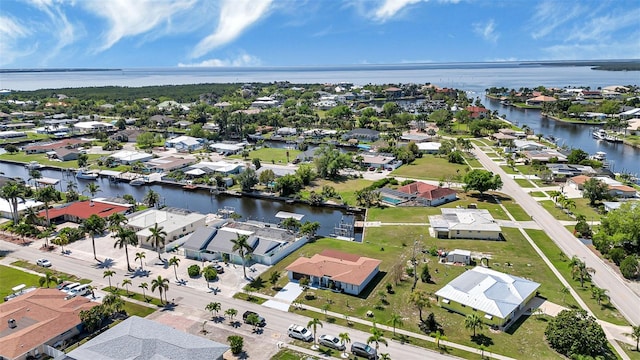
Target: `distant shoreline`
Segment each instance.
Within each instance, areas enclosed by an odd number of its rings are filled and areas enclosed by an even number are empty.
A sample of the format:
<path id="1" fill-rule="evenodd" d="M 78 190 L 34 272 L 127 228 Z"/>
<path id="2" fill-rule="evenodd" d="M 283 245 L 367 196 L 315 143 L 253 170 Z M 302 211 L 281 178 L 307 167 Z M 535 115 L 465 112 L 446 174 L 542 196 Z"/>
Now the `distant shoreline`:
<path id="1" fill-rule="evenodd" d="M 39 69 L 0 69 L 0 73 L 32 73 L 55 72 L 87 72 L 118 71 L 122 71 L 122 69 L 98 68 L 54 68 L 50 69 L 46 68 L 41 68 Z"/>

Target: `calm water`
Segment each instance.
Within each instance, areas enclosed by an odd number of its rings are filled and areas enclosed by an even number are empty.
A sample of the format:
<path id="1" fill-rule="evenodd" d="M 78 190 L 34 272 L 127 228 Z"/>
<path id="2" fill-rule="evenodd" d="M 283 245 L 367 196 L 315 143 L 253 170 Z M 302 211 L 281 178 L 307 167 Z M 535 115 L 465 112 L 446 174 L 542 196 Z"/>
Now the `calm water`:
<path id="1" fill-rule="evenodd" d="M 319 221 L 321 226 L 317 234 L 325 236 L 335 233 L 335 228 L 341 221 L 352 225 L 355 219 L 353 215 L 337 209 L 307 206 L 302 204 L 288 204 L 277 201 L 233 197 L 221 195 L 212 195 L 207 191 L 186 191 L 177 187 L 156 185 L 135 187 L 124 183 L 111 183 L 105 178 L 99 178 L 96 182 L 99 186 L 100 190 L 96 197 L 120 197 L 127 193 L 133 195 L 138 201 L 142 201 L 148 190 L 152 189 L 160 194 L 162 203 L 168 206 L 182 208 L 206 214 L 215 213 L 220 209 L 231 207 L 243 216 L 243 220 L 255 220 L 277 223 L 281 221 L 275 218 L 275 214 L 282 211 L 304 214 L 302 221 Z M 82 192 L 91 180 L 79 180 L 72 176 L 66 176 L 62 172 L 54 170 L 42 170 L 42 177 L 59 179 L 62 181 L 55 187 L 61 191 L 66 191 L 67 182 L 75 182 L 77 186 L 77 192 Z M 7 176 L 29 179 L 28 170 L 22 166 L 3 163 L 0 163 L 0 171 Z M 361 234 L 355 234 L 356 240 L 361 241 Z"/>

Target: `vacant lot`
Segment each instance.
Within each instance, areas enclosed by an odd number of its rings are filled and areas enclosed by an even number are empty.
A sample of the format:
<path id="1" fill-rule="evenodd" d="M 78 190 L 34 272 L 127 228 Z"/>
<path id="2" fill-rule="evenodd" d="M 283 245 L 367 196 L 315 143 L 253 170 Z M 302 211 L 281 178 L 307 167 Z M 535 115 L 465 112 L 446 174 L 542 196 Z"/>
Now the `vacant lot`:
<path id="1" fill-rule="evenodd" d="M 438 180 L 445 179 L 449 177 L 453 178 L 457 175 L 463 176 L 468 170 L 468 166 L 464 165 L 449 163 L 446 158 L 433 155 L 425 155 L 424 157 L 416 159 L 413 163 L 402 166 L 391 173 L 392 175 L 410 178 L 425 179 Z"/>
<path id="2" fill-rule="evenodd" d="M 0 299 L 4 299 L 4 297 L 12 293 L 12 288 L 18 285 L 24 284 L 28 287 L 33 286 L 39 286 L 38 282 L 40 277 L 36 275 L 32 274 L 10 267 L 0 265 Z"/>
<path id="3" fill-rule="evenodd" d="M 250 160 L 257 158 L 264 162 L 269 162 L 277 164 L 285 164 L 294 160 L 301 151 L 297 150 L 290 149 L 274 148 L 261 148 L 261 149 L 250 151 L 247 159 Z M 237 154 L 228 157 L 230 158 L 237 159 L 241 159 L 243 158 L 241 154 Z"/>

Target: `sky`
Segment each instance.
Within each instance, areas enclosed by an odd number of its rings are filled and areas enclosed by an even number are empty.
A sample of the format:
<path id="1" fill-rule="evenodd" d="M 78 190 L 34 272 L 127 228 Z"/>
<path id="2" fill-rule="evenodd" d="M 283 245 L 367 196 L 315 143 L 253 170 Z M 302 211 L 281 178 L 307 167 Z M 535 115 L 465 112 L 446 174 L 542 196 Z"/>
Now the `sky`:
<path id="1" fill-rule="evenodd" d="M 615 59 L 640 59 L 640 0 L 272 0 L 0 0 L 0 68 L 120 68 L 198 66 L 218 67 L 263 66 L 309 66 L 418 63 Z"/>

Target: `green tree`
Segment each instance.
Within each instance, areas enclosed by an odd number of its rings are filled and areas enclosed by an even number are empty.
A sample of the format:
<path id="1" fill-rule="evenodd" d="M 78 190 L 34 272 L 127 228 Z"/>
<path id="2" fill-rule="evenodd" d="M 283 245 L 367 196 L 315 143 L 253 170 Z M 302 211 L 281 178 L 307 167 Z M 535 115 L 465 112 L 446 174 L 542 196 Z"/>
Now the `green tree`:
<path id="1" fill-rule="evenodd" d="M 281 276 L 279 272 L 278 271 L 274 271 L 270 274 L 269 281 L 273 287 L 271 288 L 274 288 Z"/>
<path id="2" fill-rule="evenodd" d="M 78 155 L 77 159 L 77 163 L 79 168 L 83 168 L 87 166 L 88 166 L 88 162 L 89 158 L 87 154 L 82 154 L 82 153 Z"/>
<path id="3" fill-rule="evenodd" d="M 391 316 L 388 321 L 388 324 L 391 324 L 393 329 L 393 334 L 395 337 L 396 333 L 396 326 L 400 326 L 404 325 L 403 319 L 401 315 L 397 313 L 392 313 Z"/>
<path id="4" fill-rule="evenodd" d="M 339 174 L 340 170 L 347 168 L 351 166 L 352 160 L 350 156 L 342 153 L 333 147 L 327 146 L 322 146 L 316 151 L 314 162 L 315 163 L 318 175 L 322 178 L 326 178 L 335 179 Z"/>
<path id="5" fill-rule="evenodd" d="M 316 176 L 316 175 L 311 165 L 307 164 L 303 164 L 298 167 L 298 168 L 295 173 L 296 176 L 301 180 L 303 185 L 309 185 L 311 182 Z"/>
<path id="6" fill-rule="evenodd" d="M 250 254 L 254 249 L 249 245 L 248 240 L 248 235 L 242 235 L 238 233 L 236 239 L 231 241 L 233 244 L 232 251 L 237 252 L 242 260 L 243 272 L 244 278 L 247 279 L 246 272 L 246 256 Z"/>
<path id="7" fill-rule="evenodd" d="M 103 278 L 108 278 L 109 286 L 110 290 L 112 288 L 111 283 L 111 277 L 116 274 L 116 272 L 112 270 L 105 270 L 103 273 Z"/>
<path id="8" fill-rule="evenodd" d="M 48 289 L 50 283 L 57 284 L 58 280 L 50 271 L 46 271 L 44 276 L 40 277 L 39 280 L 39 286 L 41 287 L 45 285 Z"/>
<path id="9" fill-rule="evenodd" d="M 351 339 L 348 333 L 347 332 L 343 332 L 338 335 L 339 339 L 340 339 L 342 344 L 345 345 L 345 348 L 343 352 L 343 357 L 345 357 L 346 353 L 347 344 L 351 342 Z"/>
<path id="10" fill-rule="evenodd" d="M 137 252 L 135 256 L 134 262 L 139 260 L 141 265 L 141 270 L 144 271 L 143 262 L 146 256 L 146 253 L 144 252 Z"/>
<path id="11" fill-rule="evenodd" d="M 114 213 L 110 215 L 106 219 L 109 231 L 116 233 L 128 222 L 128 218 L 123 214 L 121 213 Z"/>
<path id="12" fill-rule="evenodd" d="M 57 236 L 57 237 L 52 240 L 52 243 L 56 245 L 61 246 L 61 250 L 63 254 L 64 252 L 64 246 L 69 244 L 69 237 L 68 233 L 63 232 L 59 232 Z"/>
<path id="13" fill-rule="evenodd" d="M 161 246 L 164 246 L 167 233 L 162 226 L 158 226 L 158 223 L 155 223 L 154 227 L 149 228 L 150 234 L 149 240 L 157 252 L 159 260 L 162 260 L 160 250 Z"/>
<path id="14" fill-rule="evenodd" d="M 255 170 L 257 170 L 261 168 L 261 162 L 259 158 L 255 158 L 251 160 L 253 161 L 252 162 L 255 168 Z"/>
<path id="15" fill-rule="evenodd" d="M 97 259 L 95 243 L 95 237 L 102 234 L 106 229 L 106 221 L 102 218 L 95 214 L 93 214 L 81 223 L 81 228 L 84 232 L 88 233 L 91 238 L 94 258 L 96 261 Z"/>
<path id="16" fill-rule="evenodd" d="M 148 283 L 144 282 L 142 282 L 138 287 L 142 289 L 143 295 L 144 298 L 147 299 L 145 291 L 148 289 Z"/>
<path id="17" fill-rule="evenodd" d="M 276 177 L 274 172 L 270 169 L 266 169 L 260 173 L 259 178 L 259 182 L 265 185 L 267 185 L 274 181 Z"/>
<path id="18" fill-rule="evenodd" d="M 572 276 L 575 281 L 576 277 L 580 281 L 581 287 L 584 287 L 584 281 L 591 281 L 591 274 L 595 272 L 595 270 L 586 266 L 586 263 L 576 256 L 574 255 L 569 263 L 569 266 L 571 269 Z"/>
<path id="19" fill-rule="evenodd" d="M 51 186 L 46 186 L 36 191 L 35 196 L 36 200 L 44 203 L 45 209 L 46 223 L 48 227 L 52 225 L 51 224 L 49 214 L 49 204 L 52 202 L 56 202 L 62 199 L 61 193 Z"/>
<path id="20" fill-rule="evenodd" d="M 503 184 L 501 179 L 499 175 L 494 175 L 490 172 L 485 170 L 475 169 L 469 172 L 464 176 L 464 180 L 465 184 L 463 188 L 465 192 L 471 190 L 475 190 L 480 192 L 480 195 L 489 190 L 497 190 L 501 188 Z"/>
<path id="21" fill-rule="evenodd" d="M 19 223 L 20 218 L 18 212 L 18 205 L 20 201 L 24 202 L 25 198 L 32 195 L 32 190 L 24 184 L 20 183 L 10 180 L 5 185 L 0 188 L 0 197 L 4 199 L 11 205 L 12 213 L 13 220 L 15 224 Z"/>
<path id="22" fill-rule="evenodd" d="M 137 136 L 136 141 L 137 144 L 139 148 L 144 149 L 152 147 L 155 143 L 156 137 L 154 133 L 148 132 L 144 132 Z"/>
<path id="23" fill-rule="evenodd" d="M 323 327 L 323 323 L 317 318 L 314 318 L 308 322 L 307 325 L 308 328 L 312 328 L 313 332 L 314 341 L 314 345 L 317 345 L 317 326 Z"/>
<path id="24" fill-rule="evenodd" d="M 440 346 L 440 341 L 446 341 L 447 339 L 447 337 L 443 334 L 441 330 L 437 330 L 429 335 L 435 339 L 436 346 L 439 350 Z"/>
<path id="25" fill-rule="evenodd" d="M 85 330 L 89 333 L 92 333 L 99 328 L 102 322 L 104 317 L 103 308 L 102 306 L 96 306 L 88 310 L 80 310 L 79 317 Z"/>
<path id="26" fill-rule="evenodd" d="M 120 228 L 114 236 L 116 240 L 114 244 L 114 248 L 118 248 L 120 249 L 124 248 L 128 271 L 133 271 L 132 267 L 131 269 L 128 253 L 128 246 L 130 245 L 134 246 L 138 244 L 138 239 L 136 233 L 132 229 L 124 228 Z"/>
<path id="27" fill-rule="evenodd" d="M 599 288 L 595 286 L 592 286 L 591 290 L 592 294 L 592 296 L 600 306 L 601 304 L 602 303 L 600 302 L 609 300 L 609 296 L 605 293 L 608 291 L 605 289 Z"/>
<path id="28" fill-rule="evenodd" d="M 587 160 L 589 158 L 589 154 L 583 150 L 581 149 L 572 149 L 571 153 L 567 156 L 567 160 L 569 164 L 580 164 L 583 160 Z"/>
<path id="29" fill-rule="evenodd" d="M 227 341 L 229 342 L 231 350 L 234 355 L 238 355 L 242 353 L 243 351 L 243 344 L 244 340 L 242 336 L 236 335 L 231 335 L 227 337 Z"/>
<path id="30" fill-rule="evenodd" d="M 623 276 L 628 279 L 633 279 L 637 276 L 638 270 L 638 261 L 635 256 L 629 255 L 621 262 L 620 266 L 620 270 Z"/>
<path id="31" fill-rule="evenodd" d="M 210 302 L 210 303 L 206 305 L 205 310 L 211 312 L 212 317 L 213 319 L 213 313 L 215 312 L 217 318 L 218 314 L 218 313 L 221 309 L 221 303 L 217 302 Z"/>
<path id="32" fill-rule="evenodd" d="M 281 177 L 276 180 L 275 190 L 280 192 L 280 196 L 285 197 L 298 192 L 303 187 L 302 180 L 297 176 L 292 174 L 288 174 Z"/>
<path id="33" fill-rule="evenodd" d="M 237 310 L 233 308 L 228 308 L 230 309 L 225 310 L 225 315 L 226 315 L 230 318 L 230 322 L 234 323 L 233 322 L 233 318 L 237 315 L 238 311 Z"/>
<path id="34" fill-rule="evenodd" d="M 636 341 L 636 352 L 640 351 L 640 346 L 639 348 L 640 342 L 640 326 L 632 326 L 632 332 L 624 335 L 630 336 L 633 338 L 632 339 Z"/>
<path id="35" fill-rule="evenodd" d="M 145 195 L 142 201 L 150 207 L 154 207 L 159 204 L 160 198 L 160 194 L 151 189 L 149 189 Z"/>
<path id="36" fill-rule="evenodd" d="M 179 265 L 181 259 L 175 256 L 174 256 L 170 259 L 169 260 L 168 265 L 174 267 L 174 273 L 177 281 L 179 280 L 177 274 L 177 269 Z"/>
<path id="37" fill-rule="evenodd" d="M 169 287 L 169 279 L 163 277 L 159 275 L 157 278 L 152 280 L 151 285 L 151 291 L 155 293 L 156 289 L 157 289 L 159 293 L 161 302 L 163 302 L 162 298 L 163 292 L 165 295 L 166 303 L 168 303 L 167 294 Z"/>
<path id="38" fill-rule="evenodd" d="M 240 173 L 237 178 L 238 183 L 240 184 L 243 192 L 248 192 L 252 191 L 254 186 L 259 182 L 258 178 L 255 172 L 252 168 L 248 168 Z"/>
<path id="39" fill-rule="evenodd" d="M 367 340 L 367 344 L 375 343 L 375 348 L 377 353 L 379 349 L 379 346 L 381 343 L 388 347 L 388 341 L 384 338 L 384 332 L 378 328 L 377 327 L 375 321 L 371 329 L 370 327 L 370 331 L 371 335 L 370 335 Z"/>
<path id="40" fill-rule="evenodd" d="M 552 348 L 561 354 L 570 358 L 577 356 L 589 356 L 596 357 L 604 355 L 608 348 L 608 342 L 601 326 L 597 323 L 595 318 L 587 314 L 585 310 L 580 309 L 578 310 L 563 310 L 554 318 L 550 320 L 545 331 L 546 338 Z"/>
<path id="41" fill-rule="evenodd" d="M 424 291 L 420 290 L 417 290 L 411 293 L 409 298 L 411 303 L 413 303 L 419 311 L 419 318 L 422 323 L 423 319 L 422 312 L 425 307 L 430 307 L 431 305 L 427 295 Z"/>
<path id="42" fill-rule="evenodd" d="M 306 235 L 311 239 L 315 238 L 316 234 L 320 227 L 320 223 L 316 221 L 312 222 L 306 221 L 300 228 L 300 233 Z"/>
<path id="43" fill-rule="evenodd" d="M 422 282 L 425 283 L 430 283 L 431 281 L 431 276 L 429 270 L 428 264 L 424 264 L 424 265 L 421 271 L 420 277 Z"/>
<path id="44" fill-rule="evenodd" d="M 123 287 L 125 287 L 127 294 L 128 295 L 129 295 L 129 291 L 128 286 L 132 285 L 132 281 L 129 279 L 123 279 L 122 284 Z"/>
<path id="45" fill-rule="evenodd" d="M 91 198 L 94 198 L 99 191 L 100 193 L 100 186 L 93 182 L 91 182 L 86 185 L 84 191 L 82 192 L 86 192 L 90 194 Z"/>
<path id="46" fill-rule="evenodd" d="M 290 217 L 283 220 L 282 219 L 281 226 L 286 229 L 293 231 L 297 231 L 301 226 L 301 225 L 300 221 L 292 217 Z"/>
<path id="47" fill-rule="evenodd" d="M 591 206 L 594 206 L 596 202 L 608 198 L 609 194 L 608 185 L 605 183 L 595 178 L 592 178 L 584 182 L 583 187 L 583 198 L 589 199 Z"/>
<path id="48" fill-rule="evenodd" d="M 207 284 L 207 288 L 209 288 L 209 282 L 215 280 L 215 279 L 218 275 L 217 271 L 212 267 L 211 266 L 207 266 L 202 269 L 202 274 Z"/>
<path id="49" fill-rule="evenodd" d="M 465 328 L 467 329 L 471 329 L 473 332 L 473 336 L 475 339 L 476 334 L 476 330 L 481 330 L 483 327 L 483 323 L 480 317 L 476 314 L 470 314 L 465 317 Z"/>

